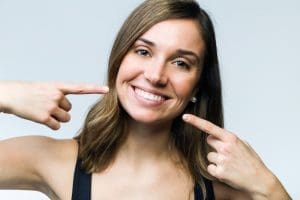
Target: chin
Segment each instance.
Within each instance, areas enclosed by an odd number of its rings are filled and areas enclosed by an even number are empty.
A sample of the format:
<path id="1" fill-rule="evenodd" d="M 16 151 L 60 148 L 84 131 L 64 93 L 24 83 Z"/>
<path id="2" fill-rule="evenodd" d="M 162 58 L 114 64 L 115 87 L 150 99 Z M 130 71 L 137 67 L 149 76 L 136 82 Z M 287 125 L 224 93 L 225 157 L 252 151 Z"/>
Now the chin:
<path id="1" fill-rule="evenodd" d="M 149 116 L 135 116 L 131 117 L 134 121 L 145 124 L 155 124 L 162 121 L 161 119 L 157 119 L 156 117 L 152 117 L 148 115 Z"/>
<path id="2" fill-rule="evenodd" d="M 134 115 L 129 114 L 130 118 L 137 123 L 145 125 L 155 125 L 155 126 L 159 125 L 161 126 L 169 124 L 173 121 L 173 119 L 168 117 L 161 117 L 163 116 L 156 114 L 144 113 L 140 113 L 138 114 L 132 114 Z"/>

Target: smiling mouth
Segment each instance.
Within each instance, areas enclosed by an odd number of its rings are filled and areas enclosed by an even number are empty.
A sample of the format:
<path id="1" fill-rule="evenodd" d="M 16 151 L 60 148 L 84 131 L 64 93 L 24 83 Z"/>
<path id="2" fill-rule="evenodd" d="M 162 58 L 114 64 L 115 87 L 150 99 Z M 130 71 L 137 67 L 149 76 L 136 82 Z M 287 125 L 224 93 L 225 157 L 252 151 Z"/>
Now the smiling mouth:
<path id="1" fill-rule="evenodd" d="M 148 92 L 136 87 L 134 87 L 134 90 L 137 95 L 147 100 L 157 102 L 162 102 L 168 99 L 166 98 L 168 97 L 166 97 L 159 95 Z"/>

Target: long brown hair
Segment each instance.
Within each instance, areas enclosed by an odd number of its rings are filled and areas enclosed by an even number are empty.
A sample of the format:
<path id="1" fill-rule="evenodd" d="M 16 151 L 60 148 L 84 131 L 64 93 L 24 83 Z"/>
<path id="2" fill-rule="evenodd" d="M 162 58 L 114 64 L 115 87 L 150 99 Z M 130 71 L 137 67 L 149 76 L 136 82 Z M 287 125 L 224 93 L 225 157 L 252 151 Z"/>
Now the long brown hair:
<path id="1" fill-rule="evenodd" d="M 207 13 L 200 7 L 196 1 L 190 0 L 146 0 L 134 10 L 124 23 L 119 32 L 116 38 L 110 54 L 108 70 L 108 85 L 111 91 L 107 94 L 92 107 L 88 114 L 83 127 L 79 135 L 75 137 L 79 143 L 79 157 L 82 161 L 82 166 L 89 172 L 100 172 L 108 167 L 109 164 L 114 160 L 116 153 L 126 137 L 126 121 L 128 116 L 119 103 L 115 88 L 115 83 L 120 65 L 124 57 L 138 38 L 154 25 L 162 21 L 170 19 L 194 19 L 199 25 L 199 32 L 205 43 L 205 53 L 203 66 L 202 73 L 197 88 L 197 92 L 196 96 L 198 100 L 196 103 L 189 103 L 183 113 L 192 113 L 210 121 L 217 125 L 223 127 L 223 111 L 222 104 L 221 85 L 215 35 L 213 25 Z M 196 182 L 203 186 L 203 176 L 212 180 L 212 177 L 206 171 L 208 163 L 206 156 L 209 150 L 206 140 L 207 135 L 183 122 L 180 116 L 173 121 L 171 139 L 185 161 L 192 176 Z"/>

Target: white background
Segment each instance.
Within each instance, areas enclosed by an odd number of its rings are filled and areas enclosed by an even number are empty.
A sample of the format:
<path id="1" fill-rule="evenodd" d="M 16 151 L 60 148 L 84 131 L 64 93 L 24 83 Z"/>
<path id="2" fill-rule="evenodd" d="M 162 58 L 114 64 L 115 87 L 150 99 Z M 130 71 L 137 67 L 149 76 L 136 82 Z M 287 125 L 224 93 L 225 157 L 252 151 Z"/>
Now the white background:
<path id="1" fill-rule="evenodd" d="M 300 49 L 300 16 L 299 12 L 300 2 L 295 0 L 276 1 L 272 0 L 233 1 L 199 0 L 200 4 L 210 13 L 215 25 L 222 74 L 226 128 L 232 131 L 250 143 L 263 159 L 267 165 L 280 179 L 294 199 L 300 199 L 299 180 L 300 161 L 298 153 L 300 152 L 299 135 L 300 94 L 299 90 L 300 82 L 298 77 L 300 72 L 300 61 L 299 57 Z M 108 55 L 115 36 L 120 26 L 132 9 L 142 1 L 138 0 L 122 1 L 102 1 L 90 0 L 86 1 L 66 0 L 62 1 L 58 0 L 47 1 L 33 0 L 0 0 L 0 80 L 53 80 L 77 82 L 105 83 L 105 77 Z M 88 108 L 99 96 L 94 95 L 70 96 L 73 106 L 71 123 L 65 124 L 59 131 L 54 132 L 41 125 L 26 121 L 4 114 L 0 115 L 0 138 L 4 139 L 9 137 L 32 134 L 38 134 L 61 138 L 69 138 L 74 136 L 82 124 Z M 28 199 L 32 200 L 49 199 L 45 196 L 36 192 L 10 191 L 0 191 L 0 199 Z"/>

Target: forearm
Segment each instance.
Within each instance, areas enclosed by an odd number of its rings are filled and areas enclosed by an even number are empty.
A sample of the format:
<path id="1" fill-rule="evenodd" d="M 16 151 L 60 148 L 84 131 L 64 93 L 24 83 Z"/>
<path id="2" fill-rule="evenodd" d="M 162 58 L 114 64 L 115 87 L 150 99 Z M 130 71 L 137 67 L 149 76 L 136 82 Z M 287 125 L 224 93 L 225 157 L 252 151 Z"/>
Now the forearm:
<path id="1" fill-rule="evenodd" d="M 260 191 L 255 193 L 251 194 L 253 200 L 290 200 L 292 199 L 287 192 L 284 187 L 281 183 L 276 176 L 273 175 L 267 182 L 264 188 L 263 186 Z"/>

